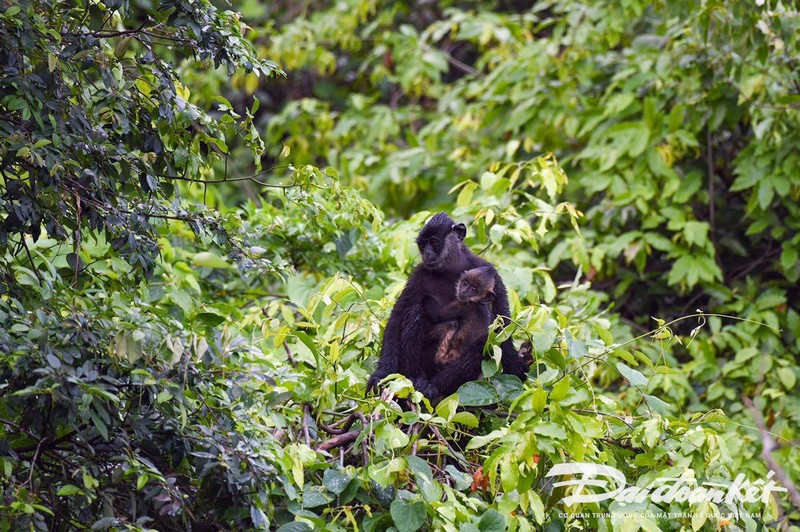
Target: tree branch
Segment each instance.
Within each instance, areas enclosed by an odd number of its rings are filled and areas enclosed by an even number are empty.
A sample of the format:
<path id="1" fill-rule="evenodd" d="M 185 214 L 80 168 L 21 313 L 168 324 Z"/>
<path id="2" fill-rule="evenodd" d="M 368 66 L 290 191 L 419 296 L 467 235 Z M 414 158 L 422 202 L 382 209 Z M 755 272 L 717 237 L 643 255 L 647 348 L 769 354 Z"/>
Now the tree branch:
<path id="1" fill-rule="evenodd" d="M 316 447 L 316 450 L 321 451 L 329 451 L 337 447 L 339 447 L 355 441 L 361 433 L 360 429 L 343 433 L 328 440 L 322 443 Z"/>
<path id="2" fill-rule="evenodd" d="M 770 436 L 770 432 L 767 430 L 764 419 L 760 411 L 755 408 L 752 400 L 748 397 L 743 397 L 742 401 L 748 409 L 753 417 L 758 429 L 761 434 L 762 448 L 762 457 L 769 468 L 774 472 L 775 476 L 787 491 L 794 506 L 800 511 L 800 493 L 797 488 L 791 481 L 788 476 L 772 455 L 773 450 L 777 449 L 779 446 Z"/>

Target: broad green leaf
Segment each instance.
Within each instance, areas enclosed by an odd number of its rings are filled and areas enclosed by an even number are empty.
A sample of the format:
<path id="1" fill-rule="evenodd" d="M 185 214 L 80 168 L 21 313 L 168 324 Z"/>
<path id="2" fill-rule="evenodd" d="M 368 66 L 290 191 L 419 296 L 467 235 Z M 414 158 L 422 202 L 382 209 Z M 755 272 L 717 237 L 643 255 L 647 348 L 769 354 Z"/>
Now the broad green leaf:
<path id="1" fill-rule="evenodd" d="M 334 469 L 326 469 L 323 475 L 323 483 L 326 489 L 335 495 L 340 495 L 354 478 L 345 473 L 345 472 Z"/>
<path id="2" fill-rule="evenodd" d="M 499 396 L 496 390 L 490 383 L 483 381 L 473 381 L 463 384 L 458 391 L 459 403 L 464 406 L 484 406 L 496 403 L 500 400 Z"/>
<path id="3" fill-rule="evenodd" d="M 645 394 L 641 394 L 649 406 L 657 412 L 662 415 L 666 415 L 670 404 L 666 402 L 657 397 L 651 395 Z"/>
<path id="4" fill-rule="evenodd" d="M 567 433 L 562 427 L 555 423 L 549 422 L 543 422 L 534 426 L 533 431 L 535 433 L 543 436 L 547 436 L 556 439 L 564 439 L 567 437 Z"/>
<path id="5" fill-rule="evenodd" d="M 628 380 L 631 386 L 646 386 L 648 382 L 647 378 L 640 372 L 634 369 L 633 369 L 621 362 L 616 364 L 616 367 L 620 373 L 624 378 Z"/>
<path id="6" fill-rule="evenodd" d="M 57 496 L 67 496 L 84 493 L 82 492 L 84 491 L 80 488 L 71 484 L 67 484 L 58 489 Z"/>
<path id="7" fill-rule="evenodd" d="M 500 461 L 500 471 L 501 485 L 504 491 L 509 492 L 516 488 L 519 480 L 519 468 L 513 453 L 507 453 Z"/>
<path id="8" fill-rule="evenodd" d="M 311 508 L 325 505 L 333 501 L 333 496 L 326 491 L 324 487 L 320 486 L 312 486 L 303 492 L 302 505 L 305 508 Z"/>
<path id="9" fill-rule="evenodd" d="M 223 269 L 231 268 L 231 264 L 217 254 L 210 252 L 201 252 L 194 255 L 193 260 L 194 267 L 205 267 Z"/>
<path id="10" fill-rule="evenodd" d="M 506 521 L 502 514 L 495 510 L 490 508 L 482 515 L 478 523 L 478 530 L 481 532 L 502 532 L 506 530 Z"/>
<path id="11" fill-rule="evenodd" d="M 409 501 L 402 499 L 397 499 L 391 503 L 390 512 L 395 525 L 399 532 L 414 532 L 422 527 L 426 520 L 427 514 L 425 504 L 419 501 Z"/>
<path id="12" fill-rule="evenodd" d="M 780 380 L 783 385 L 786 389 L 790 391 L 794 389 L 796 382 L 796 375 L 794 371 L 791 367 L 782 367 L 777 369 L 777 373 Z"/>

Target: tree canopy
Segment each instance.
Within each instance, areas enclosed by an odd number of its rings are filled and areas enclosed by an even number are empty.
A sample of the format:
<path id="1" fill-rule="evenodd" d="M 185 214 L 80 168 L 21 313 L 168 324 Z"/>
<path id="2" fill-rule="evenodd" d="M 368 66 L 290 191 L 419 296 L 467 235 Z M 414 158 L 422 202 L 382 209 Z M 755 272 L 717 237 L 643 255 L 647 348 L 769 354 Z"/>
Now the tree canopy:
<path id="1" fill-rule="evenodd" d="M 800 207 L 800 12 L 790 2 L 526 1 L 520 0 L 277 2 L 246 0 L 232 6 L 207 0 L 150 2 L 17 0 L 0 4 L 0 481 L 0 530 L 345 530 L 560 530 L 787 529 L 800 523 L 800 398 L 796 392 L 800 368 Z M 427 219 L 441 209 L 468 225 L 467 245 L 496 266 L 510 292 L 511 324 L 491 332 L 481 378 L 432 407 L 401 375 L 389 380 L 384 396 L 364 395 L 390 310 L 418 256 L 413 238 Z M 691 473 L 697 485 L 772 478 L 787 489 L 757 502 L 694 500 L 562 503 L 572 493 L 547 473 L 571 461 L 618 468 L 631 487 L 647 488 L 659 479 Z M 526 381 L 500 372 L 498 345 L 508 338 L 531 342 L 534 361 Z"/>

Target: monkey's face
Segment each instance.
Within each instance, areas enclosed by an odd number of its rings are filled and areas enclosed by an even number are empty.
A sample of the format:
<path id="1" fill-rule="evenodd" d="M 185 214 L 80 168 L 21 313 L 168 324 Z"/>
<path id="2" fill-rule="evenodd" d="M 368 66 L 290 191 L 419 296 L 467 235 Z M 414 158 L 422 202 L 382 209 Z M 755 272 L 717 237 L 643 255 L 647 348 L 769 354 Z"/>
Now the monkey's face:
<path id="1" fill-rule="evenodd" d="M 465 302 L 473 303 L 493 300 L 494 277 L 487 268 L 477 268 L 466 272 L 459 278 L 456 288 L 456 295 L 459 300 Z"/>
<path id="2" fill-rule="evenodd" d="M 424 226 L 417 238 L 417 243 L 424 266 L 429 269 L 435 270 L 443 268 L 460 258 L 461 244 L 467 231 L 463 224 L 456 224 L 443 213 L 439 213 Z"/>
<path id="3" fill-rule="evenodd" d="M 492 300 L 493 294 L 485 285 L 477 284 L 469 279 L 461 278 L 458 283 L 457 288 L 457 297 L 460 301 L 470 303 L 475 303 Z"/>
<path id="4" fill-rule="evenodd" d="M 459 300 L 466 302 L 476 302 L 480 300 L 484 294 L 479 289 L 477 286 L 465 279 L 460 279 L 457 288 L 457 296 Z"/>

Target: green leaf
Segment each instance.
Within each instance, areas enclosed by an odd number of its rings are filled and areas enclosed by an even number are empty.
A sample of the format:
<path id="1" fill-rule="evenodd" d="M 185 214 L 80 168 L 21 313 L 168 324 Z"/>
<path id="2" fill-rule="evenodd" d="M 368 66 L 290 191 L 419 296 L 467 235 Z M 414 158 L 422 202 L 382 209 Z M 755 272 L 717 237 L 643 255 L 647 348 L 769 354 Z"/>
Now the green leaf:
<path id="1" fill-rule="evenodd" d="M 708 235 L 710 227 L 707 222 L 689 221 L 684 226 L 684 236 L 688 244 L 693 246 L 702 247 L 708 244 Z"/>
<path id="2" fill-rule="evenodd" d="M 124 57 L 125 53 L 129 47 L 133 38 L 132 36 L 125 36 L 119 40 L 116 46 L 115 45 L 114 56 L 118 59 Z"/>
<path id="3" fill-rule="evenodd" d="M 489 443 L 493 442 L 505 436 L 508 432 L 504 429 L 497 429 L 485 435 L 474 436 L 467 445 L 466 450 L 470 450 L 482 447 Z"/>
<path id="4" fill-rule="evenodd" d="M 501 401 L 513 401 L 525 390 L 521 380 L 515 375 L 505 374 L 501 374 L 491 378 L 491 383 L 495 388 Z"/>
<path id="5" fill-rule="evenodd" d="M 211 328 L 215 327 L 224 322 L 226 318 L 215 313 L 205 312 L 198 312 L 194 317 L 192 321 L 200 327 L 203 328 Z"/>
<path id="6" fill-rule="evenodd" d="M 83 493 L 82 489 L 74 485 L 70 484 L 66 484 L 60 488 L 57 492 L 57 496 L 69 496 Z"/>
<path id="7" fill-rule="evenodd" d="M 500 470 L 501 486 L 505 492 L 509 492 L 515 489 L 519 481 L 519 468 L 513 453 L 507 453 L 500 459 Z"/>
<path id="8" fill-rule="evenodd" d="M 565 336 L 567 340 L 569 356 L 579 360 L 588 354 L 588 350 L 585 344 L 578 340 L 574 339 L 568 330 L 565 330 Z"/>
<path id="9" fill-rule="evenodd" d="M 251 520 L 255 529 L 267 529 L 269 526 L 269 520 L 265 513 L 260 509 L 254 506 L 250 506 L 250 514 Z"/>
<path id="10" fill-rule="evenodd" d="M 172 288 L 168 293 L 169 298 L 177 305 L 181 308 L 185 316 L 189 316 L 193 310 L 194 302 L 190 295 L 185 291 L 179 288 Z"/>
<path id="11" fill-rule="evenodd" d="M 221 269 L 226 269 L 232 267 L 227 261 L 215 253 L 209 252 L 199 252 L 193 258 L 193 264 L 197 267 L 205 267 Z"/>
<path id="12" fill-rule="evenodd" d="M 543 503 L 540 497 L 534 490 L 529 490 L 527 494 L 529 498 L 529 502 L 535 518 L 537 524 L 543 524 L 545 519 L 545 511 Z"/>
<path id="13" fill-rule="evenodd" d="M 334 498 L 321 486 L 312 486 L 303 492 L 302 505 L 305 508 L 311 508 L 325 505 L 333 501 Z"/>
<path id="14" fill-rule="evenodd" d="M 490 383 L 483 381 L 474 381 L 463 384 L 458 390 L 459 403 L 464 406 L 484 406 L 496 403 L 500 400 L 499 396 L 496 390 Z"/>
<path id="15" fill-rule="evenodd" d="M 639 157 L 647 147 L 649 142 L 650 133 L 646 126 L 643 125 L 637 128 L 631 138 L 628 150 L 629 155 L 632 157 Z"/>
<path id="16" fill-rule="evenodd" d="M 173 398 L 173 395 L 168 391 L 163 391 L 158 394 L 157 398 L 157 402 L 160 404 L 162 403 L 167 402 Z"/>
<path id="17" fill-rule="evenodd" d="M 41 512 L 43 512 L 51 516 L 55 515 L 53 511 L 49 508 L 43 505 L 39 504 L 32 504 L 31 506 L 35 509 Z"/>
<path id="18" fill-rule="evenodd" d="M 788 390 L 793 390 L 796 383 L 796 375 L 794 371 L 791 367 L 782 367 L 777 369 L 777 373 L 780 380 L 784 387 Z"/>
<path id="19" fill-rule="evenodd" d="M 566 397 L 567 393 L 569 392 L 571 383 L 569 377 L 564 377 L 555 384 L 550 394 L 550 399 L 557 402 Z"/>
<path id="20" fill-rule="evenodd" d="M 88 413 L 93 422 L 94 426 L 105 441 L 108 441 L 109 437 L 108 430 L 106 423 L 102 420 L 98 413 L 91 407 L 88 409 Z"/>
<path id="21" fill-rule="evenodd" d="M 490 508 L 484 512 L 478 524 L 478 529 L 482 532 L 504 532 L 506 529 L 506 521 L 502 514 L 495 510 Z"/>
<path id="22" fill-rule="evenodd" d="M 536 379 L 543 384 L 547 384 L 557 378 L 559 374 L 559 370 L 555 369 L 548 369 L 540 374 Z"/>
<path id="23" fill-rule="evenodd" d="M 536 333 L 533 338 L 532 345 L 534 352 L 539 353 L 543 353 L 550 349 L 558 335 L 557 323 L 552 318 L 546 320 L 541 330 Z"/>
<path id="24" fill-rule="evenodd" d="M 414 474 L 415 481 L 418 489 L 427 503 L 432 504 L 440 501 L 443 495 L 443 492 L 439 484 L 434 481 L 433 474 L 431 469 L 427 462 L 413 455 L 406 457 L 409 468 Z"/>
<path id="25" fill-rule="evenodd" d="M 628 380 L 631 386 L 646 386 L 648 382 L 647 378 L 640 372 L 634 369 L 633 369 L 621 362 L 616 363 L 616 367 L 623 377 Z"/>
<path id="26" fill-rule="evenodd" d="M 793 269 L 797 265 L 798 259 L 798 248 L 788 243 L 784 243 L 783 249 L 780 258 L 781 267 L 786 271 Z"/>
<path id="27" fill-rule="evenodd" d="M 430 466 L 427 462 L 423 460 L 418 457 L 412 455 L 406 457 L 407 463 L 410 470 L 416 474 L 427 479 L 431 481 L 433 480 L 433 473 Z"/>
<path id="28" fill-rule="evenodd" d="M 654 396 L 646 394 L 641 394 L 649 406 L 655 410 L 658 413 L 662 415 L 666 415 L 670 404 Z"/>
<path id="29" fill-rule="evenodd" d="M 340 495 L 354 478 L 341 471 L 334 469 L 326 469 L 323 475 L 323 484 L 327 490 L 336 495 Z"/>
<path id="30" fill-rule="evenodd" d="M 412 502 L 402 499 L 396 499 L 391 503 L 390 512 L 395 525 L 399 532 L 414 532 L 422 527 L 425 522 L 427 515 L 425 504 L 419 501 Z"/>
<path id="31" fill-rule="evenodd" d="M 566 439 L 567 435 L 566 431 L 559 425 L 555 423 L 549 422 L 542 422 L 533 427 L 533 432 L 543 436 L 547 436 L 556 439 Z"/>
<path id="32" fill-rule="evenodd" d="M 478 419 L 475 415 L 470 412 L 463 411 L 461 412 L 456 412 L 451 419 L 452 422 L 464 425 L 473 428 L 477 428 L 479 423 Z"/>
<path id="33" fill-rule="evenodd" d="M 295 521 L 285 524 L 278 528 L 276 532 L 312 532 L 312 527 L 304 522 Z"/>
<path id="34" fill-rule="evenodd" d="M 376 440 L 376 447 L 382 450 L 401 448 L 407 446 L 409 443 L 409 436 L 399 428 L 387 422 L 378 425 L 375 432 Z"/>

